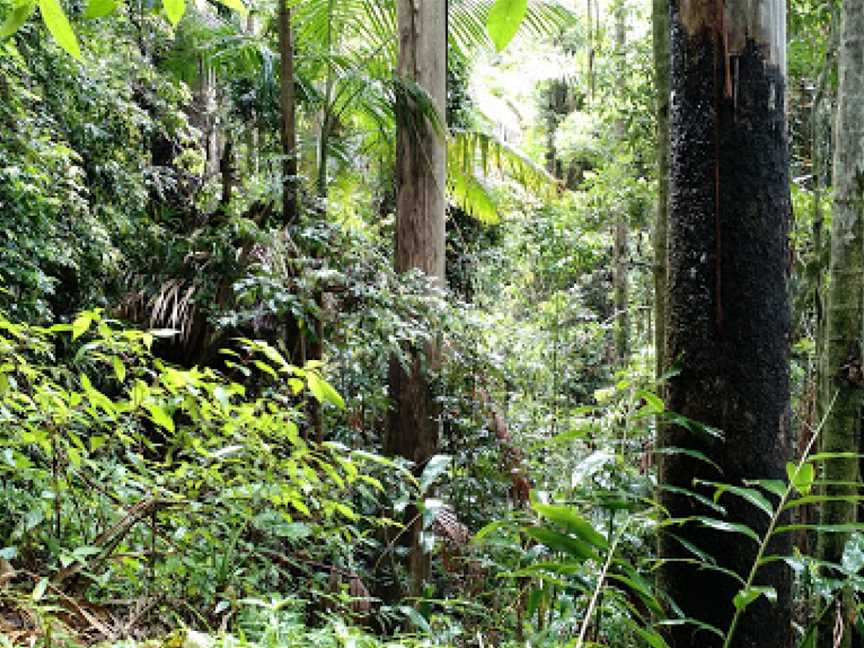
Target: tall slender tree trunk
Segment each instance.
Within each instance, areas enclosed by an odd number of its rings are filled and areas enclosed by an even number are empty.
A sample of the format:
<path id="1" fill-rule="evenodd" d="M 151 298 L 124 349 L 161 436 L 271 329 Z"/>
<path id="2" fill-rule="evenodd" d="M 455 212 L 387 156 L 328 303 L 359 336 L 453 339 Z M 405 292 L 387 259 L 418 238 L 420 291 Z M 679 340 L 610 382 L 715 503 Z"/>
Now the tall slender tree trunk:
<path id="1" fill-rule="evenodd" d="M 397 215 L 395 245 L 395 268 L 400 274 L 418 268 L 442 287 L 445 280 L 445 217 L 446 149 L 444 139 L 427 120 L 419 125 L 416 114 L 403 114 L 398 117 L 396 177 L 397 193 Z M 389 382 L 392 407 L 385 449 L 389 454 L 409 458 L 421 471 L 438 446 L 438 425 L 436 408 L 430 393 L 428 370 L 437 366 L 439 354 L 434 342 L 423 351 L 412 351 L 407 372 L 395 358 L 390 365 Z M 443 120 L 446 100 L 446 3 L 423 0 L 399 0 L 397 5 L 399 34 L 399 75 L 417 84 L 425 90 Z M 415 519 L 409 532 L 411 547 L 410 569 L 413 593 L 418 596 L 428 575 L 429 561 L 421 546 L 422 523 Z M 414 113 L 417 109 L 410 104 L 401 108 L 406 113 Z"/>
<path id="2" fill-rule="evenodd" d="M 845 0 L 842 11 L 839 62 L 839 81 L 833 173 L 830 276 L 828 294 L 826 350 L 827 366 L 825 377 L 829 399 L 825 409 L 825 422 L 821 444 L 822 452 L 858 453 L 861 440 L 861 421 L 864 392 L 864 359 L 862 355 L 862 331 L 864 327 L 864 179 L 864 115 L 860 112 L 864 98 L 864 0 Z M 848 594 L 842 596 L 837 614 L 827 614 L 819 629 L 817 645 L 821 648 L 845 648 L 852 645 L 852 631 L 857 613 Z M 859 491 L 853 484 L 859 480 L 858 458 L 826 460 L 824 471 L 825 480 L 843 483 L 826 487 L 826 494 L 832 496 L 852 496 Z M 822 505 L 821 523 L 832 525 L 852 523 L 856 520 L 856 503 L 844 501 L 828 501 Z M 822 533 L 818 541 L 818 555 L 822 560 L 840 563 L 849 533 Z M 835 628 L 843 628 L 839 644 L 834 635 Z M 837 615 L 844 622 L 834 623 Z"/>
<path id="3" fill-rule="evenodd" d="M 287 225 L 294 223 L 298 214 L 296 181 L 297 173 L 296 140 L 296 101 L 294 81 L 294 52 L 291 22 L 291 12 L 285 0 L 280 0 L 278 18 L 280 58 L 280 127 L 282 152 L 283 222 Z"/>
<path id="4" fill-rule="evenodd" d="M 653 274 L 654 278 L 655 366 L 655 375 L 658 382 L 657 391 L 662 391 L 659 381 L 666 371 L 665 351 L 666 335 L 667 255 L 667 235 L 669 144 L 670 56 L 669 41 L 670 37 L 669 10 L 669 0 L 653 0 L 652 11 L 652 27 L 656 101 L 656 145 L 658 185 L 657 206 L 654 228 L 654 261 Z"/>
<path id="5" fill-rule="evenodd" d="M 619 366 L 625 366 L 628 361 L 630 341 L 629 286 L 629 258 L 628 249 L 629 245 L 628 208 L 627 204 L 622 204 L 617 211 L 615 220 L 613 253 L 614 261 L 613 276 L 615 315 L 615 344 L 616 360 Z M 617 62 L 619 71 L 619 90 L 625 90 L 626 78 L 625 74 L 626 70 L 625 50 L 626 42 L 626 18 L 623 0 L 619 0 L 615 15 L 615 42 Z M 616 125 L 619 146 L 626 146 L 626 126 L 623 120 L 619 120 Z"/>
<path id="6" fill-rule="evenodd" d="M 660 464 L 660 485 L 694 489 L 693 479 L 717 480 L 739 486 L 747 479 L 783 479 L 790 450 L 788 364 L 790 317 L 787 291 L 789 214 L 788 157 L 784 107 L 785 73 L 785 0 L 735 0 L 715 1 L 673 0 L 671 11 L 671 79 L 669 209 L 669 282 L 667 323 L 668 358 L 679 370 L 669 383 L 668 401 L 671 411 L 724 432 L 722 441 L 689 426 L 671 425 L 661 430 L 661 447 L 700 450 L 724 470 L 721 475 L 705 463 L 680 453 L 664 456 Z M 733 598 L 741 583 L 723 573 L 673 561 L 694 557 L 670 532 L 660 537 L 661 568 L 660 583 L 687 615 L 726 631 L 734 613 Z M 738 647 L 784 647 L 790 645 L 791 606 L 789 569 L 779 561 L 761 567 L 755 584 L 775 588 L 777 603 L 761 598 L 746 609 L 732 645 Z M 757 545 L 740 534 L 719 532 L 691 522 L 673 532 L 715 559 L 719 566 L 746 577 L 754 562 Z M 726 494 L 721 500 L 729 521 L 745 524 L 763 535 L 768 521 L 764 513 L 744 500 Z M 691 625 L 671 629 L 671 644 L 678 648 L 720 646 L 719 637 Z M 692 498 L 662 490 L 661 501 L 674 518 L 716 514 Z M 787 555 L 790 549 L 789 534 L 783 534 L 768 549 L 770 555 Z"/>

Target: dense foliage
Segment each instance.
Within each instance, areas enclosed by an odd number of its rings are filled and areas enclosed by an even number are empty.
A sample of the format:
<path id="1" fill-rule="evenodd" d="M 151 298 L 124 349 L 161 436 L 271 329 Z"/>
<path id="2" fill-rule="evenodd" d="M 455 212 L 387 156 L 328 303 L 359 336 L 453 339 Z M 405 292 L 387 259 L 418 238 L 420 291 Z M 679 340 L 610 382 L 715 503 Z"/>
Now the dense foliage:
<path id="1" fill-rule="evenodd" d="M 279 28 L 275 3 L 207 2 L 0 0 L 0 507 L 0 645 L 233 646 L 665 646 L 665 628 L 686 623 L 730 642 L 738 619 L 757 599 L 776 600 L 776 592 L 759 584 L 759 567 L 783 559 L 794 573 L 796 639 L 806 647 L 833 600 L 860 594 L 864 546 L 853 534 L 840 565 L 826 566 L 813 558 L 818 532 L 861 530 L 818 528 L 815 510 L 825 502 L 817 383 L 830 210 L 831 110 L 837 89 L 835 4 L 796 0 L 790 4 L 788 101 L 792 155 L 792 424 L 797 451 L 786 480 L 725 484 L 721 473 L 688 491 L 712 516 L 670 520 L 658 502 L 656 428 L 673 422 L 714 436 L 721 433 L 667 410 L 654 368 L 653 251 L 657 181 L 650 3 L 633 0 L 576 7 L 556 0 L 451 0 L 447 114 L 436 117 L 448 140 L 447 287 L 393 268 L 396 136 L 408 104 L 429 112 L 424 90 L 393 74 L 397 46 L 395 2 L 291 0 L 300 219 L 286 225 L 281 213 L 282 167 Z M 740 584 L 731 628 L 710 628 L 687 618 L 655 583 L 657 532 L 671 532 L 692 522 L 757 543 L 760 558 Z M 390 414 L 388 366 L 434 346 L 441 360 L 427 367 L 441 431 L 437 453 L 424 467 L 383 455 Z M 410 597 L 405 527 L 418 518 L 433 570 L 420 597 Z M 763 536 L 724 517 L 728 498 L 744 498 L 772 522 Z M 795 533 L 794 556 L 769 554 L 777 533 Z M 713 557 L 690 545 L 693 562 L 715 569 Z M 709 461 L 690 448 L 665 449 Z"/>

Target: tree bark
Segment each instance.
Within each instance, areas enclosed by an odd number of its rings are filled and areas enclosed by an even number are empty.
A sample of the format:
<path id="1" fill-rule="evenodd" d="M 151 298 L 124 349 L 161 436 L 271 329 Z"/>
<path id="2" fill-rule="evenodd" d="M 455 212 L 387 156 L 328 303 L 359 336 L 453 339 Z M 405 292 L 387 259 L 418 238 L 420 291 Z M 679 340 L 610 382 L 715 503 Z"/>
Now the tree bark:
<path id="1" fill-rule="evenodd" d="M 628 249 L 629 231 L 627 219 L 628 206 L 622 203 L 617 210 L 615 221 L 613 253 L 614 263 L 613 273 L 615 316 L 615 348 L 616 360 L 619 366 L 627 366 L 630 342 L 629 291 L 629 268 Z M 619 3 L 616 9 L 615 22 L 615 45 L 619 77 L 618 86 L 620 91 L 624 92 L 626 81 L 625 71 L 626 21 L 623 3 Z M 615 124 L 619 146 L 626 146 L 626 125 L 622 119 Z"/>
<path id="2" fill-rule="evenodd" d="M 864 0 L 846 0 L 842 7 L 838 97 L 833 172 L 833 194 L 826 344 L 828 398 L 820 447 L 823 452 L 859 453 L 864 372 L 862 361 L 862 332 L 864 326 L 864 193 L 864 117 L 861 113 L 861 103 L 864 99 Z M 848 595 L 842 595 L 839 604 L 843 621 L 840 642 L 834 641 L 835 613 L 826 614 L 818 629 L 818 647 L 845 648 L 852 645 L 852 631 L 857 614 Z M 858 458 L 826 460 L 823 475 L 826 481 L 844 484 L 826 486 L 825 493 L 830 496 L 853 496 L 859 490 L 853 484 L 859 480 Z M 856 522 L 856 507 L 855 501 L 829 501 L 822 504 L 820 523 L 833 525 Z M 821 560 L 840 563 L 849 533 L 821 533 L 818 540 L 818 555 Z"/>
<path id="3" fill-rule="evenodd" d="M 280 0 L 278 17 L 280 59 L 280 128 L 282 153 L 283 221 L 286 226 L 296 222 L 298 213 L 296 180 L 297 174 L 296 141 L 296 101 L 294 79 L 294 55 L 291 22 L 291 12 L 285 0 Z"/>
<path id="4" fill-rule="evenodd" d="M 747 479 L 783 479 L 790 450 L 788 364 L 790 317 L 787 291 L 789 214 L 788 157 L 784 108 L 785 64 L 785 0 L 674 0 L 671 9 L 671 81 L 669 207 L 669 262 L 667 316 L 667 358 L 679 369 L 669 383 L 668 402 L 671 411 L 724 432 L 721 441 L 690 426 L 671 425 L 661 430 L 660 445 L 665 448 L 685 448 L 703 452 L 721 467 L 722 473 L 682 453 L 664 455 L 660 464 L 660 484 L 692 490 L 694 478 L 721 481 L 739 486 Z M 734 612 L 733 599 L 741 584 L 722 573 L 679 562 L 666 562 L 660 571 L 660 583 L 687 615 L 726 632 Z M 789 570 L 779 560 L 760 569 L 755 584 L 775 587 L 778 601 L 772 605 L 763 597 L 747 607 L 731 645 L 738 647 L 790 646 L 791 607 Z M 745 577 L 754 563 L 757 545 L 743 535 L 714 531 L 691 522 L 673 532 L 714 558 L 720 566 Z M 768 517 L 744 500 L 727 494 L 721 498 L 729 521 L 745 524 L 761 535 L 765 533 Z M 718 516 L 694 499 L 663 490 L 661 500 L 674 519 L 699 515 Z M 671 629 L 672 646 L 721 646 L 719 637 L 690 625 Z M 660 538 L 661 560 L 692 559 L 693 555 L 667 531 Z M 781 534 L 769 548 L 769 555 L 787 555 L 790 549 L 789 534 Z"/>
<path id="5" fill-rule="evenodd" d="M 669 111 L 670 89 L 669 0 L 653 0 L 652 20 L 653 51 L 655 74 L 656 110 L 656 145 L 658 186 L 657 207 L 654 229 L 654 273 L 655 371 L 658 392 L 662 391 L 660 381 L 666 370 L 665 353 L 666 333 L 667 255 L 668 171 L 669 163 Z"/>
<path id="6" fill-rule="evenodd" d="M 444 139 L 427 120 L 421 124 L 417 114 L 403 114 L 398 117 L 396 177 L 397 193 L 397 214 L 395 244 L 395 268 L 400 274 L 418 268 L 442 287 L 445 281 L 445 215 L 446 151 Z M 392 406 L 385 452 L 412 460 L 420 472 L 438 447 L 438 426 L 436 409 L 429 387 L 428 370 L 438 364 L 439 353 L 434 342 L 422 352 L 413 349 L 407 372 L 395 358 L 390 364 L 389 383 Z M 399 51 L 399 76 L 414 82 L 425 90 L 443 121 L 446 101 L 446 3 L 420 0 L 398 0 Z M 413 594 L 419 595 L 428 576 L 429 562 L 420 545 L 422 524 L 416 519 L 409 532 L 411 547 L 410 568 Z M 409 104 L 400 108 L 407 113 L 415 113 L 416 107 Z"/>

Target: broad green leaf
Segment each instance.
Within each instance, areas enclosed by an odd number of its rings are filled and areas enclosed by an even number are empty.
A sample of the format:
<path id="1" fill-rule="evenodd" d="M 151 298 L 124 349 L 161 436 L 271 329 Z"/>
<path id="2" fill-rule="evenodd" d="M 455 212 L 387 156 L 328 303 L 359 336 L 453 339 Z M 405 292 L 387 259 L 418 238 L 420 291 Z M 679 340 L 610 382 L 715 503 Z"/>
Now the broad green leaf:
<path id="1" fill-rule="evenodd" d="M 528 5 L 528 0 L 497 0 L 490 10 L 487 22 L 487 30 L 494 44 L 499 52 L 506 48 L 518 31 L 527 11 Z"/>
<path id="2" fill-rule="evenodd" d="M 104 17 L 114 12 L 118 5 L 117 0 L 90 0 L 85 13 L 85 17 L 89 19 Z"/>
<path id="3" fill-rule="evenodd" d="M 79 315 L 72 323 L 72 339 L 74 340 L 85 334 L 92 324 L 93 320 L 93 313 L 86 312 Z"/>
<path id="4" fill-rule="evenodd" d="M 163 9 L 167 18 L 172 25 L 176 27 L 185 12 L 185 0 L 163 0 Z"/>
<path id="5" fill-rule="evenodd" d="M 308 387 L 316 399 L 322 403 L 329 403 L 340 409 L 345 409 L 345 402 L 334 388 L 314 371 L 309 371 L 306 376 Z"/>
<path id="6" fill-rule="evenodd" d="M 532 505 L 534 510 L 544 517 L 563 526 L 567 531 L 576 535 L 587 542 L 601 549 L 607 548 L 608 544 L 605 538 L 593 528 L 590 522 L 585 519 L 570 507 L 565 506 L 536 503 Z"/>
<path id="7" fill-rule="evenodd" d="M 635 392 L 636 398 L 640 398 L 645 401 L 645 405 L 639 410 L 647 413 L 658 414 L 665 412 L 665 405 L 662 399 L 655 394 L 646 390 L 640 389 Z"/>
<path id="8" fill-rule="evenodd" d="M 35 1 L 29 0 L 16 3 L 9 14 L 6 19 L 0 27 L 0 41 L 7 39 L 17 31 L 30 17 L 34 13 L 36 5 Z"/>
<path id="9" fill-rule="evenodd" d="M 175 429 L 174 421 L 170 415 L 160 406 L 154 403 L 148 403 L 144 406 L 149 412 L 154 422 L 160 426 L 173 433 Z"/>
<path id="10" fill-rule="evenodd" d="M 438 454 L 430 458 L 425 467 L 419 479 L 419 490 L 421 494 L 425 494 L 439 476 L 450 466 L 452 459 L 449 455 Z"/>
<path id="11" fill-rule="evenodd" d="M 559 551 L 575 558 L 584 560 L 589 559 L 596 559 L 597 555 L 590 545 L 570 536 L 542 527 L 528 527 L 523 530 L 530 536 L 553 551 Z"/>
<path id="12" fill-rule="evenodd" d="M 815 470 L 813 464 L 809 463 L 805 463 L 799 466 L 791 462 L 787 463 L 786 470 L 789 481 L 795 489 L 803 495 L 808 495 L 812 487 L 815 477 Z"/>
<path id="13" fill-rule="evenodd" d="M 748 588 L 740 590 L 733 598 L 733 604 L 738 611 L 743 611 L 752 603 L 761 596 L 765 596 L 772 603 L 776 602 L 777 598 L 776 590 L 772 587 L 756 586 L 752 586 Z"/>
<path id="14" fill-rule="evenodd" d="M 39 8 L 44 22 L 47 28 L 57 43 L 68 53 L 76 59 L 80 60 L 81 54 L 76 36 L 58 0 L 39 0 Z M 73 338 L 78 337 L 73 334 Z"/>

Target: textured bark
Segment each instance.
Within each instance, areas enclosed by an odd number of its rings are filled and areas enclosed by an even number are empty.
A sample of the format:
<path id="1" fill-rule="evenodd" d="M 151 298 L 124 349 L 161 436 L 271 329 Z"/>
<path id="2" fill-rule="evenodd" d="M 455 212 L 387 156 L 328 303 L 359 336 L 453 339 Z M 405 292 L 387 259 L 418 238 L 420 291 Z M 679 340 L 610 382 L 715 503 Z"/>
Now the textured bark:
<path id="1" fill-rule="evenodd" d="M 396 177 L 397 191 L 397 214 L 395 244 L 395 268 L 400 274 L 417 268 L 443 286 L 445 278 L 445 142 L 428 121 L 421 123 L 412 105 L 400 108 L 410 113 L 398 117 Z M 389 383 L 392 406 L 385 452 L 413 460 L 419 472 L 438 447 L 438 418 L 429 387 L 428 370 L 438 364 L 438 351 L 432 343 L 424 352 L 414 351 L 407 371 L 395 360 L 391 361 Z M 413 81 L 426 91 L 442 119 L 445 113 L 446 93 L 446 34 L 447 24 L 445 3 L 420 0 L 398 0 L 399 51 L 399 75 Z M 419 594 L 428 575 L 429 563 L 420 546 L 421 525 L 418 520 L 410 529 L 412 593 Z"/>
<path id="2" fill-rule="evenodd" d="M 629 295 L 629 270 L 628 247 L 629 234 L 626 205 L 621 205 L 616 215 L 614 234 L 613 256 L 614 260 L 613 274 L 615 317 L 616 321 L 615 332 L 615 346 L 616 360 L 620 367 L 628 363 L 630 339 Z M 619 71 L 619 90 L 624 91 L 626 82 L 625 68 L 626 24 L 623 2 L 619 4 L 616 10 L 615 42 Z M 624 121 L 619 119 L 616 128 L 619 144 L 623 146 L 626 135 L 626 127 Z"/>
<path id="3" fill-rule="evenodd" d="M 669 45 L 669 0 L 653 0 L 652 11 L 652 27 L 656 101 L 656 144 L 658 187 L 657 206 L 654 228 L 654 269 L 655 373 L 658 382 L 667 369 L 665 359 L 666 325 L 667 262 L 668 169 L 669 165 L 669 131 L 670 67 L 671 63 Z"/>
<path id="4" fill-rule="evenodd" d="M 864 0 L 845 0 L 842 11 L 839 62 L 839 83 L 833 172 L 834 188 L 832 211 L 830 277 L 827 300 L 826 379 L 829 399 L 825 411 L 825 421 L 820 448 L 825 452 L 859 452 L 864 378 L 862 371 L 862 331 L 864 327 L 864 220 L 864 116 L 861 112 L 861 103 L 864 99 Z M 818 647 L 845 648 L 852 645 L 852 630 L 856 613 L 848 597 L 844 597 L 841 613 L 844 621 L 842 637 L 838 643 L 834 639 L 835 614 L 827 614 L 818 634 Z M 836 459 L 825 462 L 824 476 L 827 481 L 853 483 L 859 480 L 858 459 Z M 855 502 L 833 501 L 822 504 L 821 524 L 845 524 L 856 521 L 856 506 Z M 822 533 L 818 541 L 819 559 L 840 563 L 848 533 Z M 857 486 L 828 485 L 826 495 L 840 496 L 857 494 Z"/>
<path id="5" fill-rule="evenodd" d="M 783 479 L 790 450 L 788 364 L 790 317 L 787 290 L 789 213 L 788 158 L 784 109 L 785 0 L 675 0 L 671 10 L 671 88 L 668 258 L 667 355 L 679 370 L 669 383 L 668 401 L 670 409 L 692 420 L 723 430 L 723 441 L 677 424 L 661 430 L 660 446 L 701 450 L 722 468 L 723 474 L 683 454 L 665 455 L 660 464 L 660 483 L 692 490 L 694 477 L 741 485 L 744 479 Z M 672 561 L 662 567 L 659 581 L 687 615 L 726 631 L 733 615 L 732 599 L 740 585 L 730 576 Z M 791 644 L 790 576 L 787 567 L 778 561 L 760 569 L 755 584 L 775 587 L 779 599 L 775 605 L 762 598 L 750 605 L 740 622 L 732 647 L 785 647 Z M 718 532 L 690 523 L 673 531 L 714 558 L 720 566 L 746 577 L 753 563 L 757 544 L 739 534 Z M 727 495 L 721 499 L 730 521 L 746 524 L 760 534 L 765 532 L 768 517 L 744 500 Z M 660 499 L 674 518 L 716 514 L 691 498 L 664 491 Z M 718 637 L 689 625 L 671 629 L 671 646 L 721 646 Z M 660 537 L 661 558 L 670 560 L 694 557 L 668 532 Z M 767 553 L 785 555 L 790 551 L 788 534 L 782 534 Z"/>
<path id="6" fill-rule="evenodd" d="M 283 202 L 283 220 L 286 225 L 293 223 L 297 217 L 297 191 L 296 184 L 297 170 L 296 147 L 296 101 L 294 79 L 294 55 L 291 22 L 291 12 L 285 0 L 280 0 L 278 17 L 280 60 L 280 129 L 283 160 L 282 167 Z"/>

